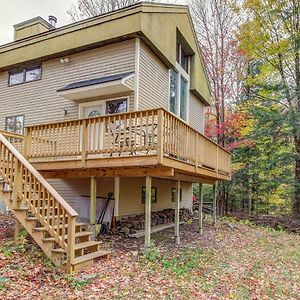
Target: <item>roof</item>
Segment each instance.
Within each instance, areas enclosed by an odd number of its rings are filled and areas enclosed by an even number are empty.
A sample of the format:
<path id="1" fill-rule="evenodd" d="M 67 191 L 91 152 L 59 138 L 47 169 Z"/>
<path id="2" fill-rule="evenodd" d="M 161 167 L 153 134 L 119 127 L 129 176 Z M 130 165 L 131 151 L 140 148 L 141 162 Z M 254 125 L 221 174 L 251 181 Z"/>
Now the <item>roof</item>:
<path id="1" fill-rule="evenodd" d="M 60 57 L 124 40 L 138 37 L 162 60 L 164 64 L 171 68 L 176 66 L 176 44 L 178 33 L 184 38 L 184 42 L 189 46 L 189 53 L 193 56 L 192 62 L 190 90 L 206 104 L 211 104 L 211 94 L 207 76 L 192 19 L 187 6 L 179 5 L 173 5 L 142 2 L 116 11 L 81 21 L 48 31 L 4 45 L 0 46 L 0 71 L 8 70 L 38 62 L 42 62 L 50 59 Z"/>
<path id="2" fill-rule="evenodd" d="M 85 87 L 99 84 L 106 83 L 108 82 L 121 80 L 133 74 L 133 72 L 126 72 L 128 73 L 116 74 L 114 75 L 97 78 L 94 79 L 81 81 L 69 84 L 66 86 L 56 91 L 58 92 L 65 91 L 73 89 Z"/>

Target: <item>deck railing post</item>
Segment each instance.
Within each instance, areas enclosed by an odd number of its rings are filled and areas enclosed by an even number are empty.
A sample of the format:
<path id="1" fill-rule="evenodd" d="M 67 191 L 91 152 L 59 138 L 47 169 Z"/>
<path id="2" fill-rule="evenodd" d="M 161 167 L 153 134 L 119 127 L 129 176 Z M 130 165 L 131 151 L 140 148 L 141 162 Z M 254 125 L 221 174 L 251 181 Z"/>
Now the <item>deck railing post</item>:
<path id="1" fill-rule="evenodd" d="M 24 138 L 24 142 L 23 155 L 27 160 L 28 157 L 31 149 L 31 132 L 29 128 L 25 128 Z"/>
<path id="2" fill-rule="evenodd" d="M 159 109 L 158 112 L 158 128 L 157 126 L 158 132 L 158 138 L 157 142 L 158 146 L 157 152 L 158 160 L 158 164 L 162 164 L 163 160 L 164 152 L 164 115 L 164 111 L 161 109 Z"/>
<path id="3" fill-rule="evenodd" d="M 199 152 L 198 145 L 198 134 L 199 133 L 195 132 L 195 171 L 197 174 L 198 162 L 198 150 Z"/>
<path id="4" fill-rule="evenodd" d="M 69 216 L 68 219 L 68 226 L 67 245 L 67 270 L 70 274 L 71 273 L 74 271 L 73 268 L 75 256 L 75 231 L 76 217 L 74 216 Z"/>
<path id="5" fill-rule="evenodd" d="M 81 137 L 82 153 L 82 167 L 86 167 L 87 150 L 88 144 L 88 132 L 87 121 L 85 118 L 82 123 L 82 133 Z"/>

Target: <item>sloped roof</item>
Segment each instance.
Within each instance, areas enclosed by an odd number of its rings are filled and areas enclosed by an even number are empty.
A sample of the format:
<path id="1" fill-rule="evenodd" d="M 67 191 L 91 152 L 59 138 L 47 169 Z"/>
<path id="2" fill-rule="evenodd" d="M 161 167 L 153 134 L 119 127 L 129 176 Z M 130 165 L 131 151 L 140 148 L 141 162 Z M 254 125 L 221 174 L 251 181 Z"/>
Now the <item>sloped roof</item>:
<path id="1" fill-rule="evenodd" d="M 179 32 L 189 47 L 190 54 L 193 54 L 191 74 L 191 83 L 190 87 L 193 92 L 207 104 L 211 104 L 211 95 L 206 73 L 196 35 L 190 14 L 187 6 L 147 3 L 142 2 L 116 11 L 95 17 L 71 24 L 11 43 L 0 46 L 0 71 L 7 70 L 34 62 L 40 62 L 70 54 L 75 53 L 109 44 L 115 42 L 137 37 L 141 38 L 169 68 L 176 65 L 176 43 Z"/>

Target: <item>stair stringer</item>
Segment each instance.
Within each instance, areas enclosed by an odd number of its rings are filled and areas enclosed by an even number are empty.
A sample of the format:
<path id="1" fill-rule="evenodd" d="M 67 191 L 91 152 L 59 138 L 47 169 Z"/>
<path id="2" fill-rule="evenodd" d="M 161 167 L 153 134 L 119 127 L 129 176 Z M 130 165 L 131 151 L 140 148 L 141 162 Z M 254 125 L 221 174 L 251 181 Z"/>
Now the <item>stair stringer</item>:
<path id="1" fill-rule="evenodd" d="M 11 198 L 11 193 L 3 192 L 1 190 L 0 194 L 1 198 L 12 213 L 15 217 L 27 231 L 37 244 L 43 251 L 48 258 L 52 261 L 54 265 L 58 267 L 62 267 L 64 259 L 63 260 L 62 254 L 51 252 L 53 251 L 55 242 L 43 242 L 44 234 L 44 232 L 36 231 L 33 230 L 37 227 L 36 221 L 32 221 L 26 220 L 27 215 L 28 211 L 24 210 L 15 210 L 12 208 L 12 204 L 10 200 Z"/>

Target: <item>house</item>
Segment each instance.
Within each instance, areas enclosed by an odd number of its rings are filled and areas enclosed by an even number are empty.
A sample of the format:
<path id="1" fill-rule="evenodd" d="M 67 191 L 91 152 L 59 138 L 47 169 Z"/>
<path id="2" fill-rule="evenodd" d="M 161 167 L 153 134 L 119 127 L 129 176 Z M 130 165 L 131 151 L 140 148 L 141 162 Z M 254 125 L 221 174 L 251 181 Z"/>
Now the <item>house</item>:
<path id="1" fill-rule="evenodd" d="M 210 90 L 189 10 L 186 6 L 142 3 L 138 3 L 129 7 L 58 28 L 53 17 L 48 22 L 39 17 L 15 25 L 14 42 L 0 46 L 0 129 L 0 179 L 3 185 L 0 196 L 16 217 L 16 234 L 21 226 L 25 227 L 45 253 L 57 265 L 65 265 L 68 271 L 75 271 L 91 263 L 96 258 L 107 254 L 93 238 L 99 213 L 100 198 L 112 191 L 114 199 L 112 205 L 114 221 L 128 215 L 145 213 L 145 248 L 150 247 L 151 223 L 151 212 L 175 207 L 175 239 L 179 244 L 179 207 L 192 209 L 192 183 L 215 185 L 218 180 L 229 180 L 231 176 L 231 157 L 227 151 L 204 136 L 204 108 L 211 104 Z M 90 224 L 90 231 L 84 231 L 85 222 Z"/>

